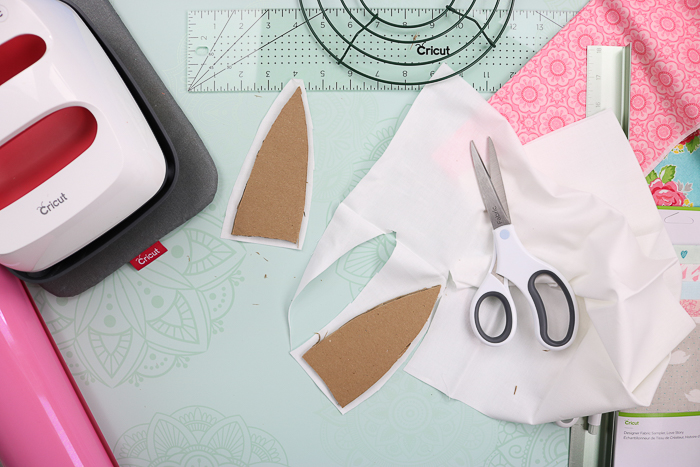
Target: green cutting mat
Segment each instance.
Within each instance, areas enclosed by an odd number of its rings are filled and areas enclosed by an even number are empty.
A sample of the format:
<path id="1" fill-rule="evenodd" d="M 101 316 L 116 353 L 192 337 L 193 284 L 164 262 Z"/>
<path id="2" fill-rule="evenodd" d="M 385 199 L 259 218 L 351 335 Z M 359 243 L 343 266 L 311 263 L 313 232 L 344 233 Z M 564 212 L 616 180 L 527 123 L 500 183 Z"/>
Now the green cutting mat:
<path id="1" fill-rule="evenodd" d="M 262 118 L 275 98 L 275 93 L 188 93 L 186 77 L 186 12 L 195 8 L 230 8 L 229 1 L 139 0 L 112 0 L 115 8 L 207 145 L 220 172 L 219 189 L 214 202 L 198 216 L 162 240 L 169 252 L 139 273 L 127 265 L 94 288 L 73 299 L 56 298 L 35 287 L 32 292 L 68 364 L 122 467 L 188 466 L 211 467 L 262 465 L 305 466 L 566 466 L 569 432 L 552 424 L 528 426 L 492 420 L 400 371 L 373 397 L 342 417 L 290 356 L 286 311 L 306 264 L 335 208 L 384 151 L 418 92 L 309 93 L 309 104 L 314 125 L 316 163 L 314 194 L 306 244 L 301 252 L 227 241 L 219 238 L 226 204 L 237 175 Z M 326 323 L 337 308 L 351 300 L 390 253 L 393 240 L 388 236 L 360 246 L 328 271 L 323 282 L 328 308 L 320 307 L 304 326 L 316 320 Z M 294 6 L 293 2 L 241 1 L 239 7 Z"/>

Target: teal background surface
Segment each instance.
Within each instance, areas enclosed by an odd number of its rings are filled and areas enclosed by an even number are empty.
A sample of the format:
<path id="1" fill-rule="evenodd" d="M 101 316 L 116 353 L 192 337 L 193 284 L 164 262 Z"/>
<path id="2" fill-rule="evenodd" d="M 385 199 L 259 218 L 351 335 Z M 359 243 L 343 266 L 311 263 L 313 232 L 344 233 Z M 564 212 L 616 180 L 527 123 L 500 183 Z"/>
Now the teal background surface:
<path id="1" fill-rule="evenodd" d="M 312 206 L 306 242 L 301 252 L 219 239 L 226 204 L 237 175 L 259 124 L 277 94 L 271 93 L 189 94 L 186 90 L 186 21 L 188 9 L 233 8 L 231 1 L 112 0 L 115 8 L 208 147 L 219 171 L 219 187 L 214 202 L 199 215 L 161 240 L 169 252 L 138 273 L 128 264 L 91 290 L 71 299 L 57 298 L 34 286 L 31 290 L 55 339 L 121 466 L 177 466 L 210 467 L 261 465 L 308 466 L 563 466 L 568 462 L 568 431 L 551 424 L 530 427 L 491 419 L 399 370 L 377 394 L 343 417 L 291 357 L 287 309 L 313 249 L 338 204 L 381 156 L 418 92 L 315 92 L 308 95 L 314 128 L 315 168 Z M 351 300 L 389 257 L 394 243 L 389 235 L 360 246 L 334 264 L 314 287 L 320 293 L 307 323 L 301 316 L 298 329 L 326 323 Z M 258 8 L 271 5 L 296 6 L 290 1 L 236 1 L 236 8 Z M 582 2 L 531 2 L 535 7 L 579 9 Z"/>

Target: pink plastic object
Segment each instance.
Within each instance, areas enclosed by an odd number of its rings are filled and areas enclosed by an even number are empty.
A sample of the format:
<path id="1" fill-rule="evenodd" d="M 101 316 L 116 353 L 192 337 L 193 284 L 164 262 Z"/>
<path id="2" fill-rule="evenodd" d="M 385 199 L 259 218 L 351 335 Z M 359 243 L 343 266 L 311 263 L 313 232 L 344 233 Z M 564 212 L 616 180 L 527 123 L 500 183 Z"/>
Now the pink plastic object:
<path id="1" fill-rule="evenodd" d="M 65 372 L 63 361 L 34 304 L 22 282 L 0 267 L 0 462 L 6 467 L 119 467 L 101 434 L 74 383 L 71 376 Z"/>

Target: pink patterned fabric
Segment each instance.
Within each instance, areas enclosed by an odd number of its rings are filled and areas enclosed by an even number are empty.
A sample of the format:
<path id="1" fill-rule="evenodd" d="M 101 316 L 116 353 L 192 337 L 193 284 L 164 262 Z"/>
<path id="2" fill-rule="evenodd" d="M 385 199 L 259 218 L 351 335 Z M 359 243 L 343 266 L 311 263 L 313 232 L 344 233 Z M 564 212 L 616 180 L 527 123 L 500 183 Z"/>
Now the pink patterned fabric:
<path id="1" fill-rule="evenodd" d="M 700 126 L 700 0 L 593 0 L 491 98 L 490 103 L 506 117 L 524 143 L 585 117 L 586 79 L 586 46 L 591 45 L 632 45 L 632 78 L 630 110 L 630 142 L 645 174 L 651 171 L 676 143 Z"/>
<path id="2" fill-rule="evenodd" d="M 681 300 L 680 302 L 683 307 L 690 316 L 694 318 L 700 318 L 700 300 Z"/>
<path id="3" fill-rule="evenodd" d="M 683 281 L 692 282 L 696 282 L 700 281 L 700 265 L 696 264 L 681 264 L 681 268 L 682 278 Z"/>

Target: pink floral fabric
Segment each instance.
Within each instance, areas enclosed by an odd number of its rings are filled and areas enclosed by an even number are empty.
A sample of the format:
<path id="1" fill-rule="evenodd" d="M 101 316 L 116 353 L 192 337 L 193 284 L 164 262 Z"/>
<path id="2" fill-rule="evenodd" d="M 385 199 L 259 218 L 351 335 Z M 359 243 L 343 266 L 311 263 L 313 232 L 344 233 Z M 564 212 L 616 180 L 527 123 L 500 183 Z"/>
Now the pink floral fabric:
<path id="1" fill-rule="evenodd" d="M 696 264 L 681 264 L 681 268 L 682 278 L 683 281 L 692 282 L 700 282 L 700 265 Z"/>
<path id="2" fill-rule="evenodd" d="M 590 45 L 631 45 L 632 57 L 632 78 L 630 110 L 630 143 L 645 174 L 649 173 L 668 152 L 684 137 L 700 126 L 700 0 L 593 0 L 491 98 L 490 103 L 508 119 L 523 143 L 585 117 L 586 47 Z"/>
<path id="3" fill-rule="evenodd" d="M 700 319 L 700 300 L 681 300 L 680 302 L 683 307 L 686 311 L 691 317 Z"/>
<path id="4" fill-rule="evenodd" d="M 679 188 L 676 182 L 672 181 L 665 183 L 660 179 L 658 178 L 650 184 L 651 192 L 657 206 L 683 206 L 686 196 Z"/>

